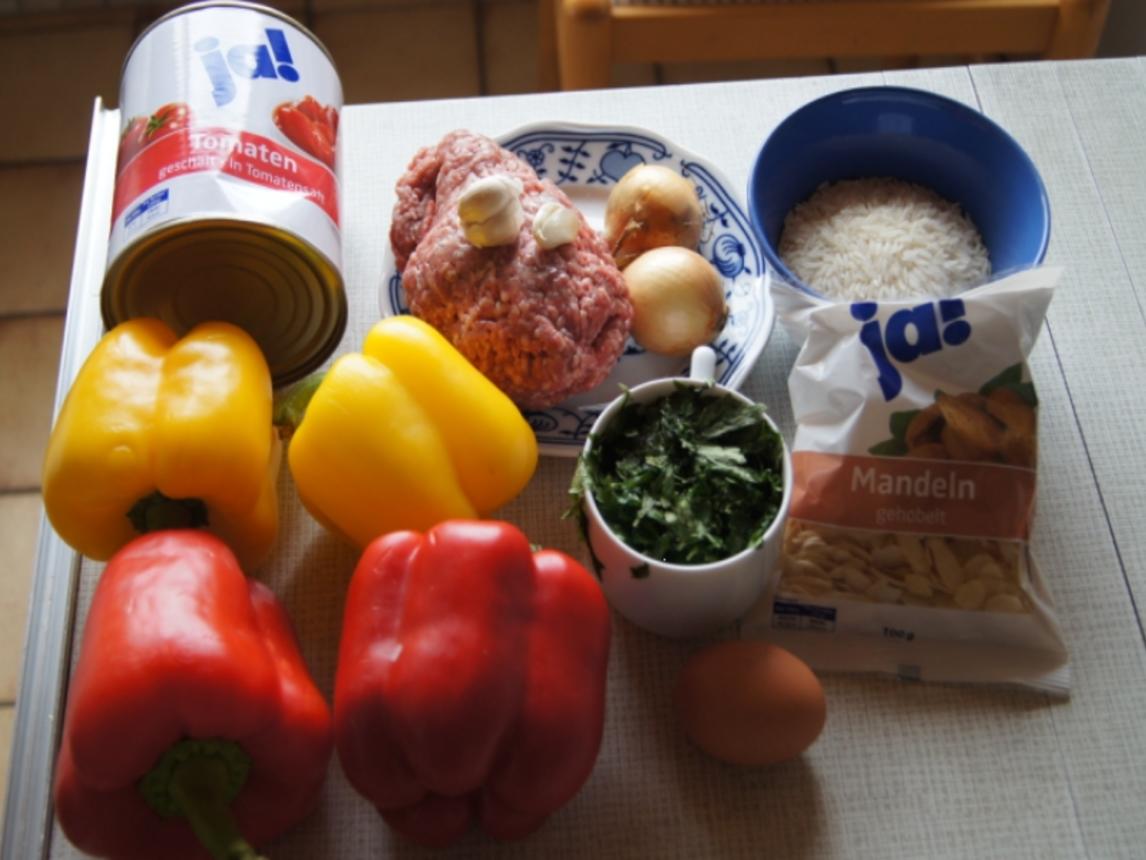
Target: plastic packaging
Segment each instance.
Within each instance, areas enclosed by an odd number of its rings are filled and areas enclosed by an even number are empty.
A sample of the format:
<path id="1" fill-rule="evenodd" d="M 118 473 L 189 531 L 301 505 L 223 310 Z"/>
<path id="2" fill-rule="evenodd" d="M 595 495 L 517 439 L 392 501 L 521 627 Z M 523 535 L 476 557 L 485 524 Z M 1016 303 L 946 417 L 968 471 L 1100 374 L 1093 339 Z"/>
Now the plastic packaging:
<path id="1" fill-rule="evenodd" d="M 1068 658 L 1050 598 L 1029 549 L 1037 473 L 1037 397 L 1026 361 L 1039 333 L 1061 270 L 1037 267 L 979 287 L 951 299 L 832 303 L 793 294 L 780 312 L 791 327 L 807 335 L 788 381 L 797 427 L 793 448 L 794 489 L 782 557 L 761 599 L 741 623 L 742 636 L 764 638 L 795 652 L 817 670 L 881 672 L 915 680 L 1020 684 L 1066 695 L 1069 689 Z"/>

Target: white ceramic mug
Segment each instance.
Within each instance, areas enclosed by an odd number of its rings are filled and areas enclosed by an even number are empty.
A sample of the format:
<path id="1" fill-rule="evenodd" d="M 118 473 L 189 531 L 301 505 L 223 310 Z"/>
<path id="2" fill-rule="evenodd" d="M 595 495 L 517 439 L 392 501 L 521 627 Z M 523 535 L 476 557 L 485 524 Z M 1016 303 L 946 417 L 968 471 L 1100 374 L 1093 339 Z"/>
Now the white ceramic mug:
<path id="1" fill-rule="evenodd" d="M 606 523 L 589 491 L 583 501 L 590 547 L 601 567 L 602 587 L 612 606 L 634 624 L 659 635 L 676 638 L 705 635 L 713 632 L 743 616 L 762 593 L 769 574 L 778 560 L 790 503 L 792 470 L 790 452 L 774 423 L 765 415 L 765 419 L 781 438 L 783 463 L 783 492 L 780 506 L 760 545 L 719 561 L 701 565 L 670 564 L 645 555 L 627 546 Z M 693 353 L 689 379 L 668 378 L 645 383 L 629 390 L 628 402 L 647 403 L 669 395 L 679 383 L 706 386 L 714 379 L 715 355 L 709 347 L 700 347 Z M 624 394 L 612 401 L 595 422 L 586 445 L 586 452 L 626 401 Z M 748 404 L 753 402 L 737 392 L 715 384 L 711 389 L 719 396 L 732 396 Z"/>

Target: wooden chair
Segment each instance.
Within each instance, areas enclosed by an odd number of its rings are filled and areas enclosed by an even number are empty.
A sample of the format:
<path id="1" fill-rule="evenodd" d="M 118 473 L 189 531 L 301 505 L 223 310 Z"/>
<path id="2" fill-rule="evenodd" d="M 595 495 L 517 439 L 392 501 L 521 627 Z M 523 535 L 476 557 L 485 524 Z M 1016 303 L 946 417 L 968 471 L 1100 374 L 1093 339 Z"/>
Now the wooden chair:
<path id="1" fill-rule="evenodd" d="M 541 84 L 548 89 L 588 89 L 608 86 L 613 63 L 666 63 L 738 60 L 877 57 L 889 60 L 934 57 L 1000 55 L 1062 59 L 1094 56 L 1109 9 L 1109 0 L 739 0 L 539 0 Z"/>

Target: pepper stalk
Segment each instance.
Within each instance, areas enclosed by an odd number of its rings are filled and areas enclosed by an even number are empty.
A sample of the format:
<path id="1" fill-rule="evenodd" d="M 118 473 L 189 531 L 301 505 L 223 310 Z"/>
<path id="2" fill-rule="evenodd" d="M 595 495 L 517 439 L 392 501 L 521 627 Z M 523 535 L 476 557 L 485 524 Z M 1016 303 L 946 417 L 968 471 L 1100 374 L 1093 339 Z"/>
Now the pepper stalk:
<path id="1" fill-rule="evenodd" d="M 166 817 L 184 817 L 200 842 L 215 860 L 266 860 L 242 836 L 231 813 L 230 805 L 242 790 L 250 771 L 250 759 L 236 742 L 223 740 L 199 740 L 187 739 L 179 742 L 167 750 L 153 769 L 141 779 L 140 790 L 148 804 L 157 812 Z"/>

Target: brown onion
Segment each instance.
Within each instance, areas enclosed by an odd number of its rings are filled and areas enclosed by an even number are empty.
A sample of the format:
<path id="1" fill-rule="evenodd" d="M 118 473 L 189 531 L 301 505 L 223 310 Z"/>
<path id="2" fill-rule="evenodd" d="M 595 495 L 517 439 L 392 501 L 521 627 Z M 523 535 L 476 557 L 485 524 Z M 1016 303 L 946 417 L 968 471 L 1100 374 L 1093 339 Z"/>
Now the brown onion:
<path id="1" fill-rule="evenodd" d="M 642 253 L 653 248 L 672 245 L 695 249 L 699 243 L 703 221 L 701 205 L 693 184 L 671 169 L 658 165 L 640 165 L 627 172 L 612 190 L 606 204 L 604 236 L 618 266 L 624 268 Z"/>
<path id="2" fill-rule="evenodd" d="M 707 260 L 694 251 L 681 247 L 669 246 L 652 249 L 641 255 L 623 271 L 633 309 L 632 334 L 637 343 L 652 352 L 673 356 L 687 356 L 696 347 L 710 342 L 723 327 L 727 314 L 721 275 Z"/>

